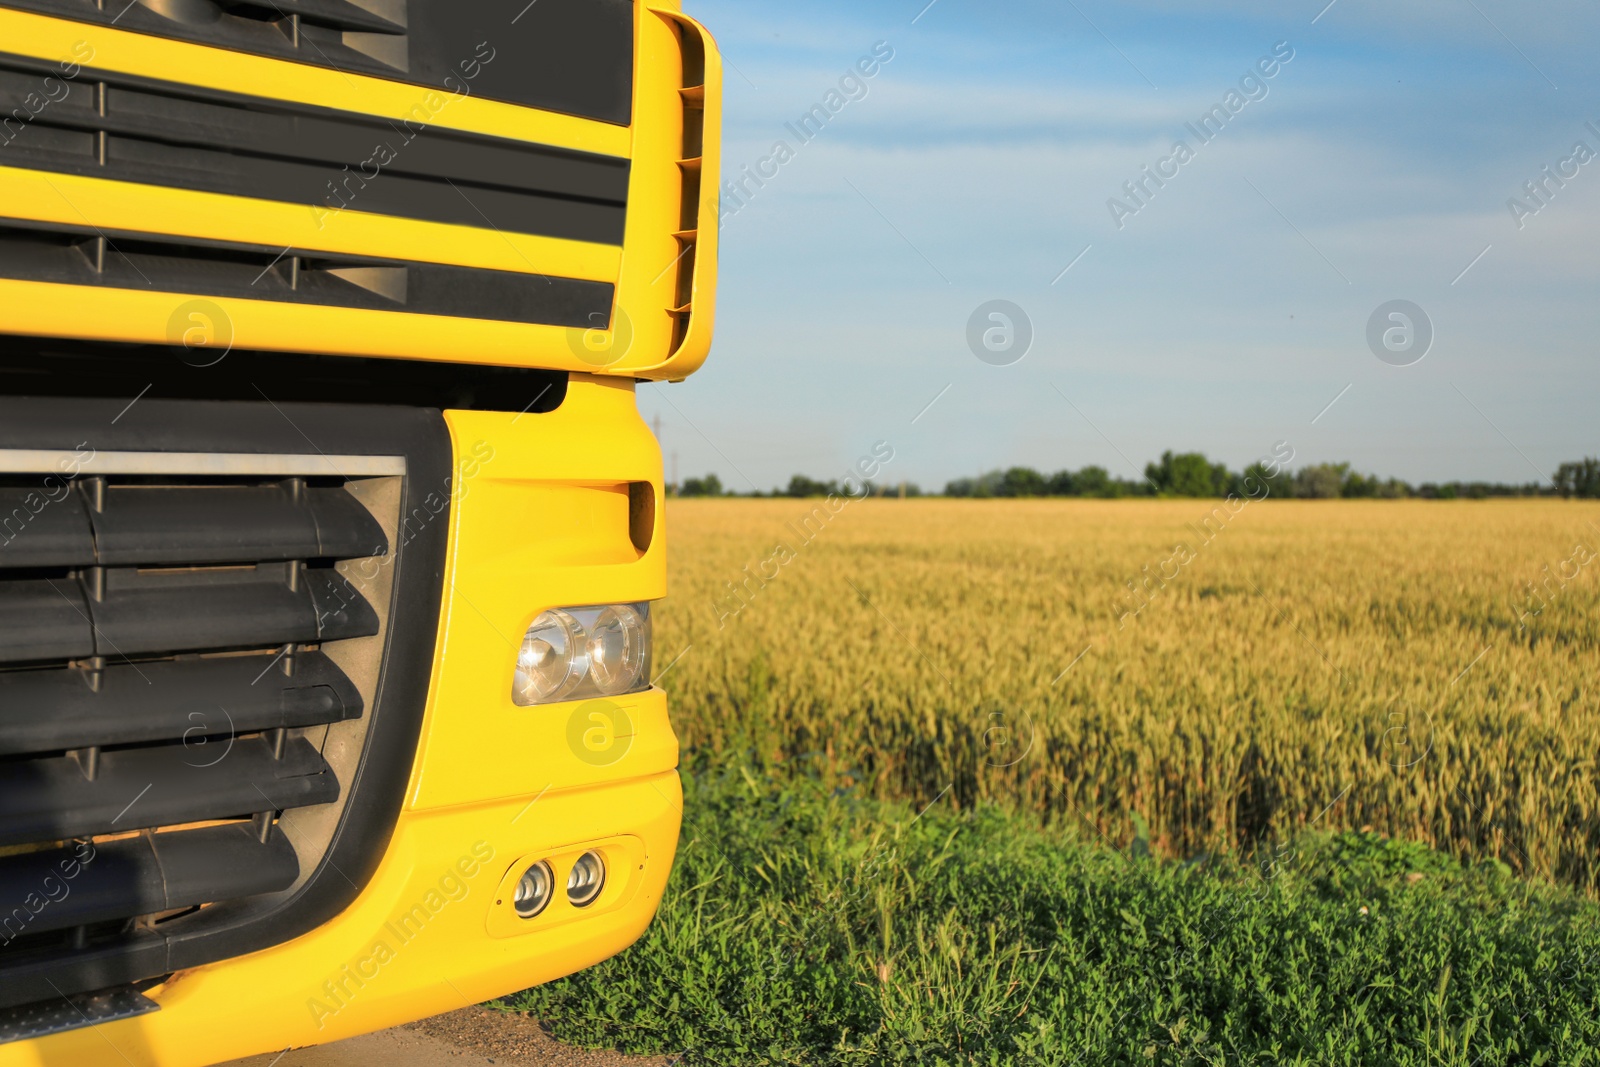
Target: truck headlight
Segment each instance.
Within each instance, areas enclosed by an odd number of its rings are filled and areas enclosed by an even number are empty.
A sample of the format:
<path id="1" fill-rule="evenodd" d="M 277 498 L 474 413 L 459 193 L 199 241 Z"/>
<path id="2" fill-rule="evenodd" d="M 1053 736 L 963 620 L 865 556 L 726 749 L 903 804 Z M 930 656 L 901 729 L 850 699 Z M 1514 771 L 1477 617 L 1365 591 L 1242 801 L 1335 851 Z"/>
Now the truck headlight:
<path id="1" fill-rule="evenodd" d="M 630 691 L 639 682 L 645 659 L 647 630 L 645 619 L 630 605 L 618 605 L 605 608 L 600 614 L 590 632 L 586 646 L 589 674 L 595 688 L 601 695 L 612 696 Z"/>
<path id="2" fill-rule="evenodd" d="M 652 638 L 649 602 L 635 603 L 545 610 L 538 615 L 526 632 L 517 659 L 513 682 L 513 701 L 520 707 L 599 696 L 617 696 L 648 688 Z"/>
<path id="3" fill-rule="evenodd" d="M 532 705 L 561 699 L 581 682 L 585 671 L 582 655 L 584 636 L 581 624 L 566 611 L 554 610 L 541 613 L 526 632 L 518 656 L 513 689 L 515 702 L 520 705 Z"/>

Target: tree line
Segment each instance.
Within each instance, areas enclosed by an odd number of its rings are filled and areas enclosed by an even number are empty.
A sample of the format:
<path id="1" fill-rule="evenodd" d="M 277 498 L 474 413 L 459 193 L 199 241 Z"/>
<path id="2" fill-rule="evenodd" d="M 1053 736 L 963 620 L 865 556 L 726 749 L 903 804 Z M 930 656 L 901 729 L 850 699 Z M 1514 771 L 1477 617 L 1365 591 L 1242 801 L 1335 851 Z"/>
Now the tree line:
<path id="1" fill-rule="evenodd" d="M 1142 480 L 1114 476 L 1102 467 L 1093 465 L 1048 474 L 1029 467 L 1018 466 L 948 481 L 942 496 L 968 498 L 1086 497 L 1091 498 L 1261 496 L 1264 485 L 1271 496 L 1310 499 L 1361 498 L 1483 499 L 1493 497 L 1559 496 L 1565 498 L 1600 499 L 1600 458 L 1561 463 L 1548 482 L 1513 484 L 1482 481 L 1426 482 L 1414 485 L 1401 479 L 1360 473 L 1349 463 L 1311 464 L 1291 472 L 1258 462 L 1236 472 L 1198 452 L 1176 454 L 1169 450 L 1158 461 L 1147 464 Z M 734 496 L 807 498 L 849 494 L 834 480 L 820 481 L 797 473 L 785 487 L 739 495 L 724 488 L 716 473 L 669 488 L 682 497 Z M 869 494 L 911 497 L 926 495 L 915 483 L 867 484 Z"/>

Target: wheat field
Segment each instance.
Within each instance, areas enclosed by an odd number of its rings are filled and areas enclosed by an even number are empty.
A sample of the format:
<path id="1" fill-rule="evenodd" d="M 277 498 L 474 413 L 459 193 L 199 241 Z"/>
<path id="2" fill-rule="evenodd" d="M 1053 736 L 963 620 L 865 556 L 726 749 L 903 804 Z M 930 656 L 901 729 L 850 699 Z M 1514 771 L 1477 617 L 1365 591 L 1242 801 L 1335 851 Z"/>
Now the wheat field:
<path id="1" fill-rule="evenodd" d="M 1600 504 L 1562 501 L 1257 501 L 1232 510 L 1216 501 L 898 500 L 719 500 L 672 500 L 666 513 L 673 555 L 669 599 L 657 615 L 656 668 L 687 751 L 708 759 L 730 750 L 885 798 L 967 807 L 987 801 L 1088 827 L 1121 849 L 1139 840 L 1169 858 L 1252 848 L 1310 829 L 1364 828 L 1429 843 L 1465 858 L 1499 860 L 1524 875 L 1600 892 L 1600 564 Z"/>

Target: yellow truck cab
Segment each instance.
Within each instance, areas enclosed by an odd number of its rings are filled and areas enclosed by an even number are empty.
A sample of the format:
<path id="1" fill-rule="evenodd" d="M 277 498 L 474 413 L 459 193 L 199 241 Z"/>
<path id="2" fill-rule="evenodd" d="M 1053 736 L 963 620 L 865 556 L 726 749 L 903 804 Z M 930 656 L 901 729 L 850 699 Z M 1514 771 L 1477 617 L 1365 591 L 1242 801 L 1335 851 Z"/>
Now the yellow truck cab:
<path id="1" fill-rule="evenodd" d="M 638 382 L 683 379 L 706 358 L 714 313 L 721 60 L 708 34 L 667 0 L 0 0 L 0 1067 L 120 1064 L 189 1067 L 335 1040 L 507 994 L 599 962 L 636 940 L 659 905 L 682 818 L 675 737 L 652 673 L 651 607 L 666 594 L 662 457 L 634 402 Z"/>

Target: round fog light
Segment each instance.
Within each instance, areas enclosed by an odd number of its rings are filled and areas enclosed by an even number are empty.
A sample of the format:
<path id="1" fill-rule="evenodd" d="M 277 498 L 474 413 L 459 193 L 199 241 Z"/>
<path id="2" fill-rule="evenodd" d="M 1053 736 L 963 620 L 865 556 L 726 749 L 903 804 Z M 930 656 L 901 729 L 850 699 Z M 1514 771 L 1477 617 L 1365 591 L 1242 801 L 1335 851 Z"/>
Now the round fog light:
<path id="1" fill-rule="evenodd" d="M 605 865 L 599 853 L 591 851 L 582 855 L 575 863 L 568 880 L 567 892 L 570 903 L 576 907 L 584 907 L 594 902 L 600 894 L 604 886 L 605 878 Z"/>
<path id="2" fill-rule="evenodd" d="M 516 885 L 513 903 L 516 912 L 522 919 L 531 919 L 542 912 L 553 898 L 554 874 L 548 862 L 542 860 L 530 866 Z"/>

